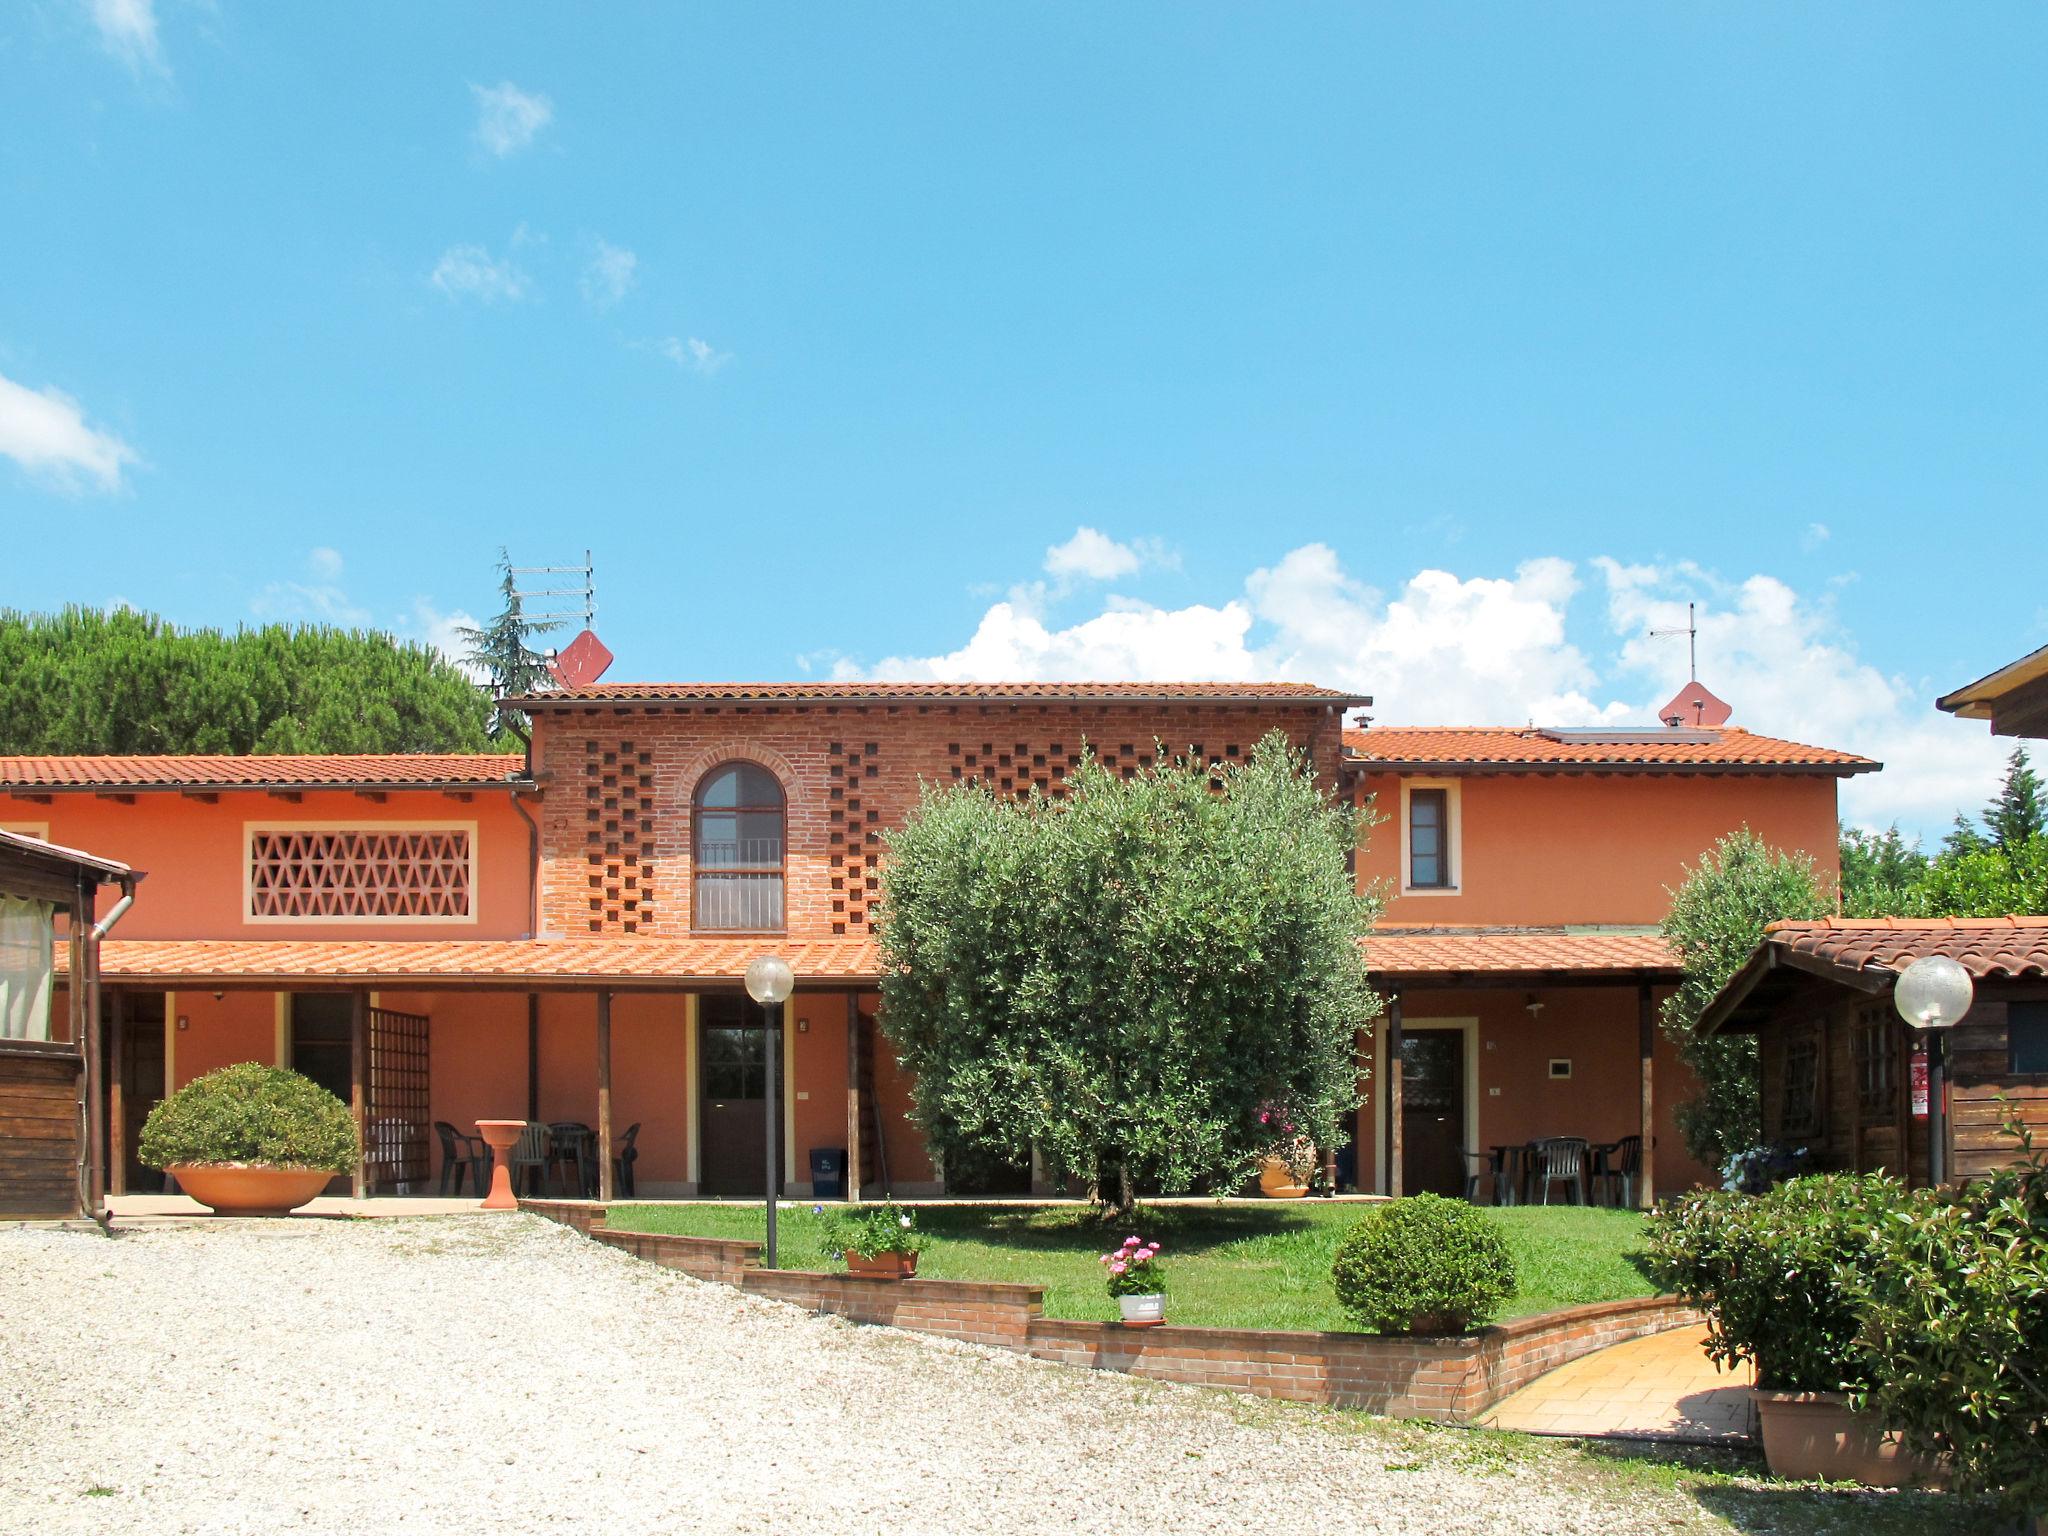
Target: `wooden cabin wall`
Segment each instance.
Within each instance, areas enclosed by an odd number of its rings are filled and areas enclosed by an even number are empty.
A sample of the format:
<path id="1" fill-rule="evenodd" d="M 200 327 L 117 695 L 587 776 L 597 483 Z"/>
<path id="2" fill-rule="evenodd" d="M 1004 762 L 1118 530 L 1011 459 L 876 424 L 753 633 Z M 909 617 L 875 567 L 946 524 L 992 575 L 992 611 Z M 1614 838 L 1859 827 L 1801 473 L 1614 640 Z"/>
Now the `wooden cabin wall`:
<path id="1" fill-rule="evenodd" d="M 2009 1074 L 2008 1069 L 2008 1005 L 2015 1001 L 2048 1001 L 2048 983 L 1979 983 L 1972 1009 L 1951 1033 L 1949 1056 L 1951 1079 L 1951 1138 L 1955 1176 L 1980 1176 L 2017 1159 L 2020 1145 L 2002 1129 L 2008 1116 L 2015 1113 L 2034 1138 L 2036 1149 L 2048 1153 L 2048 1074 Z"/>

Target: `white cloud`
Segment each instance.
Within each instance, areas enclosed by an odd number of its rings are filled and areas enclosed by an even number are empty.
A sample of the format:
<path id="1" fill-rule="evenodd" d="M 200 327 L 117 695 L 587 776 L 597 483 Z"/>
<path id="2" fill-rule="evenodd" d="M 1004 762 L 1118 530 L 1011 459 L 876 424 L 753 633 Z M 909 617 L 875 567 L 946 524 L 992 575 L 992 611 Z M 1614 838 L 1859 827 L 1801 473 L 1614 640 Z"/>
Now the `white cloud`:
<path id="1" fill-rule="evenodd" d="M 461 634 L 462 629 L 479 627 L 477 619 L 460 607 L 443 614 L 427 597 L 415 598 L 409 619 L 400 623 L 399 630 L 422 641 L 460 669 L 474 681 L 481 683 L 488 677 L 485 671 L 467 660 L 470 642 Z"/>
<path id="2" fill-rule="evenodd" d="M 637 254 L 630 249 L 614 246 L 599 237 L 594 241 L 593 252 L 583 270 L 581 288 L 586 301 L 599 311 L 609 309 L 624 299 L 637 280 Z"/>
<path id="3" fill-rule="evenodd" d="M 732 354 L 718 351 L 697 337 L 682 338 L 670 336 L 641 344 L 667 359 L 679 367 L 707 377 L 714 375 L 732 360 Z"/>
<path id="4" fill-rule="evenodd" d="M 1801 548 L 1808 553 L 1814 551 L 1831 538 L 1831 531 L 1828 525 L 1817 521 L 1808 523 L 1800 538 Z"/>
<path id="5" fill-rule="evenodd" d="M 269 583 L 250 602 L 250 612 L 259 619 L 292 624 L 321 624 L 349 628 L 370 627 L 373 618 L 368 610 L 353 601 L 340 581 L 344 571 L 344 559 L 334 548 L 322 546 L 309 551 L 305 561 L 303 580 L 282 580 Z"/>
<path id="6" fill-rule="evenodd" d="M 120 489 L 124 466 L 142 462 L 136 451 L 118 436 L 88 424 L 78 401 L 52 386 L 37 391 L 0 375 L 0 454 L 13 459 L 31 474 L 71 491 L 87 483 L 104 492 Z"/>
<path id="7" fill-rule="evenodd" d="M 1735 707 L 1735 725 L 1862 754 L 1886 762 L 1885 772 L 1844 781 L 1840 798 L 1845 818 L 1938 836 L 1956 808 L 1980 806 L 1995 790 L 2005 753 L 1983 731 L 1934 711 L 1935 682 L 1889 676 L 1860 660 L 1829 609 L 1767 574 L 1727 583 L 1694 565 L 1636 566 L 1596 559 L 1592 592 L 1572 563 L 1555 557 L 1526 561 L 1509 577 L 1468 576 L 1432 569 L 1413 574 L 1388 596 L 1351 576 L 1331 547 L 1311 543 L 1248 575 L 1237 596 L 1170 609 L 1110 596 L 1095 615 L 1060 627 L 1033 605 L 1044 584 L 1019 589 L 989 607 L 964 645 L 935 655 L 887 657 L 869 666 L 840 657 L 835 676 L 944 680 L 1306 680 L 1375 696 L 1373 718 L 1384 723 L 1481 725 L 1653 723 L 1656 709 L 1687 679 L 1685 640 L 1649 632 L 1685 628 L 1688 601 L 1698 602 L 1701 680 Z M 1594 654 L 1567 634 L 1573 621 L 1611 639 Z"/>
<path id="8" fill-rule="evenodd" d="M 526 298 L 531 290 L 531 279 L 511 258 L 496 258 L 484 247 L 473 243 L 451 247 L 442 254 L 429 277 L 430 282 L 450 299 L 473 298 L 485 303 L 516 302 Z"/>
<path id="9" fill-rule="evenodd" d="M 162 54 L 153 0 L 88 0 L 89 12 L 103 48 L 139 76 L 145 73 L 168 75 L 169 69 Z"/>
<path id="10" fill-rule="evenodd" d="M 500 157 L 508 156 L 528 146 L 553 117 L 554 105 L 546 94 L 525 92 L 506 80 L 494 87 L 470 86 L 477 105 L 476 140 L 489 152 Z"/>
<path id="11" fill-rule="evenodd" d="M 1117 542 L 1092 527 L 1080 526 L 1068 541 L 1048 548 L 1042 569 L 1056 579 L 1084 578 L 1099 581 L 1108 581 L 1138 572 L 1144 562 L 1140 552 L 1130 545 Z"/>

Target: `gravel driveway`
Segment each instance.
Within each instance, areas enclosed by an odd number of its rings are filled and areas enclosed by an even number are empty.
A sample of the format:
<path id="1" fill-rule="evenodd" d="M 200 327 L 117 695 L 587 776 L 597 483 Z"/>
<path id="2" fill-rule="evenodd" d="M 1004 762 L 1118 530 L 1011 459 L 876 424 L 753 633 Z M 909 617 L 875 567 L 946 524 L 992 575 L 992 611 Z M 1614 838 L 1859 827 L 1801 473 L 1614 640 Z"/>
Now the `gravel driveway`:
<path id="1" fill-rule="evenodd" d="M 20 1228 L 0 1230 L 0 1529 L 9 1532 L 552 1532 L 1001 1533 L 1071 1529 L 1192 1532 L 1589 1532 L 1726 1529 L 1678 1491 L 1572 1478 L 1562 1457 L 1485 1455 L 1483 1439 L 1092 1373 L 814 1316 L 644 1264 L 533 1217 L 456 1217 L 379 1221 L 255 1221 L 149 1229 L 120 1236 Z"/>

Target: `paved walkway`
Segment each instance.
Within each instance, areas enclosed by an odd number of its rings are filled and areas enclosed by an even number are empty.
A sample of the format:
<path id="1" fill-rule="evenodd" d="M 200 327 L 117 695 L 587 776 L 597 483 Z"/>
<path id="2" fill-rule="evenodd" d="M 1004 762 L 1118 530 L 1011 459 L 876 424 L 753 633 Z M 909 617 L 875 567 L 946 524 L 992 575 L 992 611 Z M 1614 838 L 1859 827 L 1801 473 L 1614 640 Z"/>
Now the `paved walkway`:
<path id="1" fill-rule="evenodd" d="M 1706 1327 L 1701 1325 L 1657 1334 L 1597 1351 L 1552 1371 L 1502 1401 L 1480 1421 L 1488 1427 L 1551 1435 L 1644 1438 L 1711 1443 L 1748 1438 L 1753 1370 L 1745 1365 L 1730 1373 L 1712 1364 L 1701 1349 Z"/>

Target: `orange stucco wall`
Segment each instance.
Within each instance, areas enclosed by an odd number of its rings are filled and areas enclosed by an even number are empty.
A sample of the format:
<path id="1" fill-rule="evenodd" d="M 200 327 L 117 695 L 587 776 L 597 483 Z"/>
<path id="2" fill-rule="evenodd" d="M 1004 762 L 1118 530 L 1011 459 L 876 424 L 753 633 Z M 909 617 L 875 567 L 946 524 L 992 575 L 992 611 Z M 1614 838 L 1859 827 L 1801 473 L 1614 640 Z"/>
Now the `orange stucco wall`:
<path id="1" fill-rule="evenodd" d="M 1686 868 L 1719 838 L 1746 825 L 1774 847 L 1806 853 L 1830 880 L 1838 870 L 1836 780 L 1825 776 L 1741 775 L 1524 774 L 1411 780 L 1454 785 L 1454 892 L 1399 895 L 1402 845 L 1400 775 L 1372 775 L 1363 785 L 1382 821 L 1373 828 L 1358 864 L 1361 887 L 1380 881 L 1391 896 L 1383 922 L 1438 925 L 1655 924 L 1663 918 Z"/>
<path id="2" fill-rule="evenodd" d="M 171 1087 L 173 1091 L 197 1077 L 222 1067 L 248 1061 L 277 1065 L 276 1003 L 274 993 L 226 992 L 217 1001 L 210 992 L 187 989 L 175 994 L 175 1014 L 170 1017 L 172 1046 Z"/>
<path id="3" fill-rule="evenodd" d="M 1476 1020 L 1476 1043 L 1466 1064 L 1468 1077 L 1475 1076 L 1477 1123 L 1466 1126 L 1464 1144 L 1471 1148 L 1519 1144 L 1543 1136 L 1579 1136 L 1593 1142 L 1612 1142 L 1641 1129 L 1637 992 L 1631 987 L 1539 990 L 1415 990 L 1403 994 L 1404 1029 L 1412 1031 Z M 1681 1190 L 1707 1179 L 1707 1171 L 1688 1156 L 1675 1122 L 1676 1106 L 1695 1092 L 1695 1081 L 1660 1027 L 1653 1047 L 1653 1100 L 1656 1128 L 1654 1177 L 1659 1191 Z M 1384 1137 L 1376 1107 L 1385 1081 L 1375 1064 L 1356 1120 L 1361 1188 L 1376 1189 Z M 1551 1058 L 1570 1058 L 1572 1077 L 1552 1080 L 1547 1073 Z M 1525 1006 L 1532 997 L 1544 1003 L 1541 1015 L 1532 1019 Z M 1366 1043 L 1365 1060 L 1377 1063 L 1376 1045 Z"/>
<path id="4" fill-rule="evenodd" d="M 465 802 L 437 792 L 394 791 L 382 802 L 340 792 L 308 793 L 297 803 L 259 793 L 222 793 L 213 804 L 168 792 L 140 792 L 130 804 L 82 793 L 53 793 L 45 803 L 0 794 L 0 824 L 47 825 L 51 841 L 121 861 L 146 872 L 134 906 L 119 926 L 118 938 L 295 938 L 520 937 L 531 923 L 529 831 L 505 793 L 478 793 Z M 246 919 L 243 868 L 245 827 L 248 823 L 326 825 L 368 822 L 475 823 L 476 885 L 472 923 L 334 922 L 253 922 Z M 101 895 L 102 910 L 117 897 L 110 886 Z"/>

